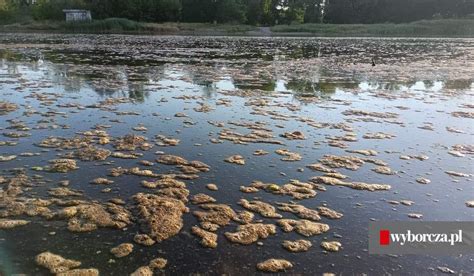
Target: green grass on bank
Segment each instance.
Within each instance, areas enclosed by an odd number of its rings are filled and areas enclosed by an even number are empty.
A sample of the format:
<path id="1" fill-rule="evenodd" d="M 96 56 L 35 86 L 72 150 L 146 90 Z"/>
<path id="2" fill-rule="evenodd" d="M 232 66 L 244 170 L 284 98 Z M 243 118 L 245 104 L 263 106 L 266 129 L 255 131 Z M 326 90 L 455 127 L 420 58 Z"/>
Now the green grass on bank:
<path id="1" fill-rule="evenodd" d="M 223 24 L 197 23 L 152 23 L 138 22 L 122 18 L 110 18 L 102 20 L 94 20 L 90 22 L 76 23 L 63 23 L 61 24 L 65 30 L 73 32 L 100 33 L 131 32 L 143 33 L 168 34 L 186 32 L 190 33 L 195 32 L 212 34 L 213 33 L 241 33 L 253 30 L 255 27 L 244 25 Z"/>
<path id="2" fill-rule="evenodd" d="M 272 35 L 295 36 L 302 35 L 335 37 L 336 36 L 346 37 L 365 36 L 398 37 L 474 37 L 474 18 L 427 20 L 401 24 L 388 23 L 384 24 L 308 24 L 278 25 L 270 28 L 271 33 L 265 32 L 253 26 L 238 24 L 185 23 L 152 23 L 138 22 L 122 18 L 109 18 L 102 20 L 95 20 L 88 22 L 72 23 L 61 21 L 42 21 L 26 20 L 22 22 L 0 26 L 0 31 L 7 32 L 17 32 L 26 31 L 72 33 L 110 33 L 165 34 L 206 35 L 242 35 L 249 34 L 259 36 Z"/>
<path id="3" fill-rule="evenodd" d="M 138 22 L 123 18 L 109 18 L 102 20 L 95 20 L 88 22 L 72 22 L 50 21 L 26 21 L 19 23 L 5 25 L 0 27 L 0 31 L 50 31 L 72 33 L 131 33 L 172 34 L 187 33 L 191 34 L 195 32 L 199 34 L 227 34 L 242 33 L 256 29 L 256 27 L 247 25 L 235 24 L 224 24 L 198 23 L 154 23 Z"/>
<path id="4" fill-rule="evenodd" d="M 152 28 L 143 23 L 121 18 L 109 18 L 102 20 L 95 20 L 88 22 L 66 22 L 61 24 L 62 28 L 69 32 L 85 32 L 89 33 L 116 32 L 143 32 L 152 31 Z M 167 28 L 163 28 L 159 31 L 177 31 L 172 28 L 168 30 Z"/>
<path id="5" fill-rule="evenodd" d="M 398 24 L 389 23 L 381 24 L 306 24 L 284 25 L 279 25 L 271 27 L 271 31 L 277 33 L 311 33 L 312 35 L 323 36 L 387 36 L 432 37 L 474 37 L 474 19 L 471 18 L 467 19 L 453 19 L 423 20 L 410 23 Z"/>

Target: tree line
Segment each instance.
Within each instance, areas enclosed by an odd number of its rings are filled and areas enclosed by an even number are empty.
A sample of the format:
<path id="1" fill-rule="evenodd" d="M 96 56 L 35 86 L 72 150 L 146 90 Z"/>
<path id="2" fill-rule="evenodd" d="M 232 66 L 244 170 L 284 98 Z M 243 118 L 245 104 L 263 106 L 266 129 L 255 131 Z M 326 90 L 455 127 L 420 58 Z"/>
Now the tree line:
<path id="1" fill-rule="evenodd" d="M 63 9 L 90 9 L 94 19 L 101 19 L 113 17 L 127 18 L 138 21 L 155 22 L 198 22 L 221 23 L 236 23 L 256 25 L 268 25 L 298 23 L 335 23 L 339 24 L 352 23 L 380 23 L 391 22 L 395 23 L 408 22 L 424 19 L 463 17 L 474 13 L 474 0 L 35 0 L 0 0 L 0 17 L 14 14 L 19 11 L 30 12 L 36 20 L 60 20 L 64 18 Z"/>

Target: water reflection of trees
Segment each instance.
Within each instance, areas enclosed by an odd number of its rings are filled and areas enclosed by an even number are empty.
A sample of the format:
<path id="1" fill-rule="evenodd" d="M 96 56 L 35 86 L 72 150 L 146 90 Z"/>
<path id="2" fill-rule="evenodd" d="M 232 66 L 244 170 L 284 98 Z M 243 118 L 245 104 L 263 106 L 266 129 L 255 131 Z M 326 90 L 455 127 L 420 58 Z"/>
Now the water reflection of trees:
<path id="1" fill-rule="evenodd" d="M 409 88 L 415 86 L 417 82 L 416 80 L 414 81 L 392 82 L 383 81 L 379 80 L 368 80 L 370 81 L 361 82 L 368 86 L 368 89 L 372 90 L 391 91 L 401 91 L 404 87 Z M 428 85 L 433 86 L 435 82 L 428 82 Z"/>
<path id="2" fill-rule="evenodd" d="M 274 55 L 272 62 L 257 64 L 236 64 L 224 62 L 216 63 L 212 66 L 203 65 L 167 64 L 155 66 L 104 65 L 66 64 L 37 60 L 20 63 L 12 53 L 7 51 L 0 51 L 1 68 L 11 75 L 28 74 L 28 72 L 22 72 L 22 66 L 27 66 L 29 70 L 38 72 L 43 70 L 45 75 L 52 83 L 63 87 L 66 92 L 78 92 L 86 86 L 102 97 L 129 97 L 141 102 L 148 98 L 155 85 L 164 80 L 171 82 L 179 80 L 190 85 L 198 85 L 204 97 L 210 98 L 215 95 L 217 88 L 216 83 L 223 80 L 230 82 L 232 87 L 244 90 L 255 90 L 273 92 L 290 91 L 299 96 L 306 96 L 329 97 L 339 89 L 350 91 L 362 89 L 390 91 L 423 90 L 438 91 L 442 88 L 456 90 L 472 89 L 473 80 L 448 80 L 443 82 L 430 80 L 420 81 L 411 80 L 402 82 L 373 80 L 359 81 L 348 76 L 346 80 L 331 78 L 331 75 L 320 62 L 311 63 L 308 67 L 299 69 L 295 72 L 293 67 L 288 65 L 285 55 Z"/>
<path id="3" fill-rule="evenodd" d="M 2 65 L 2 67 L 6 67 L 7 69 L 7 73 L 10 75 L 15 75 L 19 73 L 19 69 L 17 64 L 9 63 L 4 64 L 6 65 Z"/>
<path id="4" fill-rule="evenodd" d="M 84 87 L 90 87 L 95 92 L 102 97 L 106 97 L 115 96 L 132 98 L 138 101 L 144 101 L 149 95 L 149 90 L 147 90 L 147 84 L 157 82 L 163 78 L 163 68 L 159 67 L 139 67 L 117 66 L 104 67 L 102 66 L 90 66 L 62 64 L 55 64 L 49 63 L 47 69 L 48 73 L 55 84 L 61 85 L 66 92 L 78 92 Z"/>
<path id="5" fill-rule="evenodd" d="M 351 90 L 355 89 L 359 86 L 357 82 L 338 82 L 323 80 L 318 81 L 320 82 L 315 82 L 304 80 L 293 79 L 287 82 L 286 87 L 290 90 L 297 94 L 303 95 L 326 96 L 333 94 L 339 89 L 344 90 L 344 89 Z"/>

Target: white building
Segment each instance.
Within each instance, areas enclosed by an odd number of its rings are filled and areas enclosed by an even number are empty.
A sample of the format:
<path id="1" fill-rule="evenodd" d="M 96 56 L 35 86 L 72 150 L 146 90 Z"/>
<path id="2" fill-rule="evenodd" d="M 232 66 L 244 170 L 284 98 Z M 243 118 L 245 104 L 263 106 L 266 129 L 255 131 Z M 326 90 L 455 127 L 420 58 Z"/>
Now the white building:
<path id="1" fill-rule="evenodd" d="M 91 14 L 89 10 L 68 9 L 67 9 L 63 10 L 64 14 L 65 12 L 66 21 L 69 22 L 85 21 L 89 21 L 92 20 Z"/>

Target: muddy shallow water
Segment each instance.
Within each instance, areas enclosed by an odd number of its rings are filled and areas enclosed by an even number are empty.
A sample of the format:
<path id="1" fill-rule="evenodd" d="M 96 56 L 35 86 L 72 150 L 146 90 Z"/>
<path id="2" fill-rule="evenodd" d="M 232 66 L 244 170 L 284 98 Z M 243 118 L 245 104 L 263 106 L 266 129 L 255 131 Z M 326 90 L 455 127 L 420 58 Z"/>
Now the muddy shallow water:
<path id="1" fill-rule="evenodd" d="M 0 36 L 0 167 L 0 219 L 27 220 L 28 224 L 0 231 L 0 274 L 48 275 L 48 270 L 35 262 L 35 256 L 46 251 L 82 262 L 80 268 L 97 268 L 101 275 L 128 275 L 158 256 L 167 259 L 167 267 L 153 271 L 157 274 L 254 274 L 259 272 L 256 265 L 270 258 L 285 259 L 294 265 L 286 272 L 311 275 L 324 273 L 347 274 L 441 274 L 443 266 L 467 275 L 474 273 L 474 255 L 452 256 L 375 256 L 367 253 L 368 222 L 372 220 L 412 220 L 441 221 L 445 220 L 474 221 L 474 209 L 467 203 L 474 200 L 473 174 L 474 170 L 474 39 L 360 39 L 185 37 L 165 37 L 98 35 L 5 35 Z M 249 225 L 233 217 L 217 229 L 217 248 L 204 247 L 191 229 L 202 224 L 195 212 L 205 212 L 205 205 L 192 203 L 191 198 L 200 192 L 213 197 L 216 204 L 229 205 L 236 213 L 246 209 L 254 214 L 252 223 L 275 225 L 275 232 L 245 245 L 233 242 L 224 233 L 235 233 L 239 225 Z M 176 205 L 163 209 L 151 208 L 151 213 L 163 212 L 165 217 L 182 203 L 190 210 L 174 213 L 179 230 L 149 247 L 135 243 L 136 233 L 152 234 L 137 199 L 137 193 L 158 195 Z M 294 203 L 317 211 L 322 218 L 313 220 L 330 226 L 327 232 L 308 236 L 282 230 L 279 218 L 241 204 L 241 199 L 262 201 L 275 207 L 278 215 L 285 219 L 302 220 L 297 214 L 278 209 L 280 203 Z M 109 199 L 119 199 L 123 217 L 81 233 L 68 226 L 75 217 L 61 218 L 60 213 L 65 206 L 109 206 Z M 187 163 L 183 167 L 156 162 L 164 153 L 204 162 L 209 169 Z M 319 178 L 326 172 L 310 169 L 312 163 L 345 175 L 344 185 L 330 185 Z M 294 241 L 299 239 L 310 241 L 313 246 L 306 252 L 291 253 L 282 246 L 284 240 Z M 185 183 L 185 188 L 170 189 L 146 186 L 141 182 L 171 179 Z M 81 145 L 45 147 L 41 145 L 49 136 L 69 141 L 74 137 L 84 139 Z M 40 199 L 47 201 L 42 211 L 10 210 L 14 206 Z M 133 253 L 121 258 L 115 257 L 109 250 L 122 243 L 134 244 Z M 306 188 L 302 199 L 284 189 L 291 180 L 300 180 Z M 76 161 L 77 168 L 61 173 L 51 160 L 64 158 Z M 80 156 L 91 146 L 104 150 L 109 155 L 89 161 Z M 138 142 L 135 148 L 123 148 L 121 137 L 146 137 L 148 145 Z M 351 184 L 359 183 L 391 185 L 388 190 L 353 189 Z M 322 241 L 339 241 L 342 246 L 338 252 L 328 252 L 320 246 Z M 241 192 L 241 186 L 250 187 L 254 181 L 277 184 L 257 188 L 254 194 Z M 322 214 L 321 206 L 329 207 L 344 216 L 331 219 Z M 224 161 L 235 154 L 243 157 L 244 165 Z M 126 173 L 111 177 L 111 168 L 123 167 Z M 152 171 L 146 177 L 129 169 L 136 167 Z M 90 183 L 98 177 L 114 181 L 107 185 Z M 334 161 L 334 156 L 352 158 L 341 165 Z M 206 187 L 210 182 L 217 185 L 216 191 Z"/>

